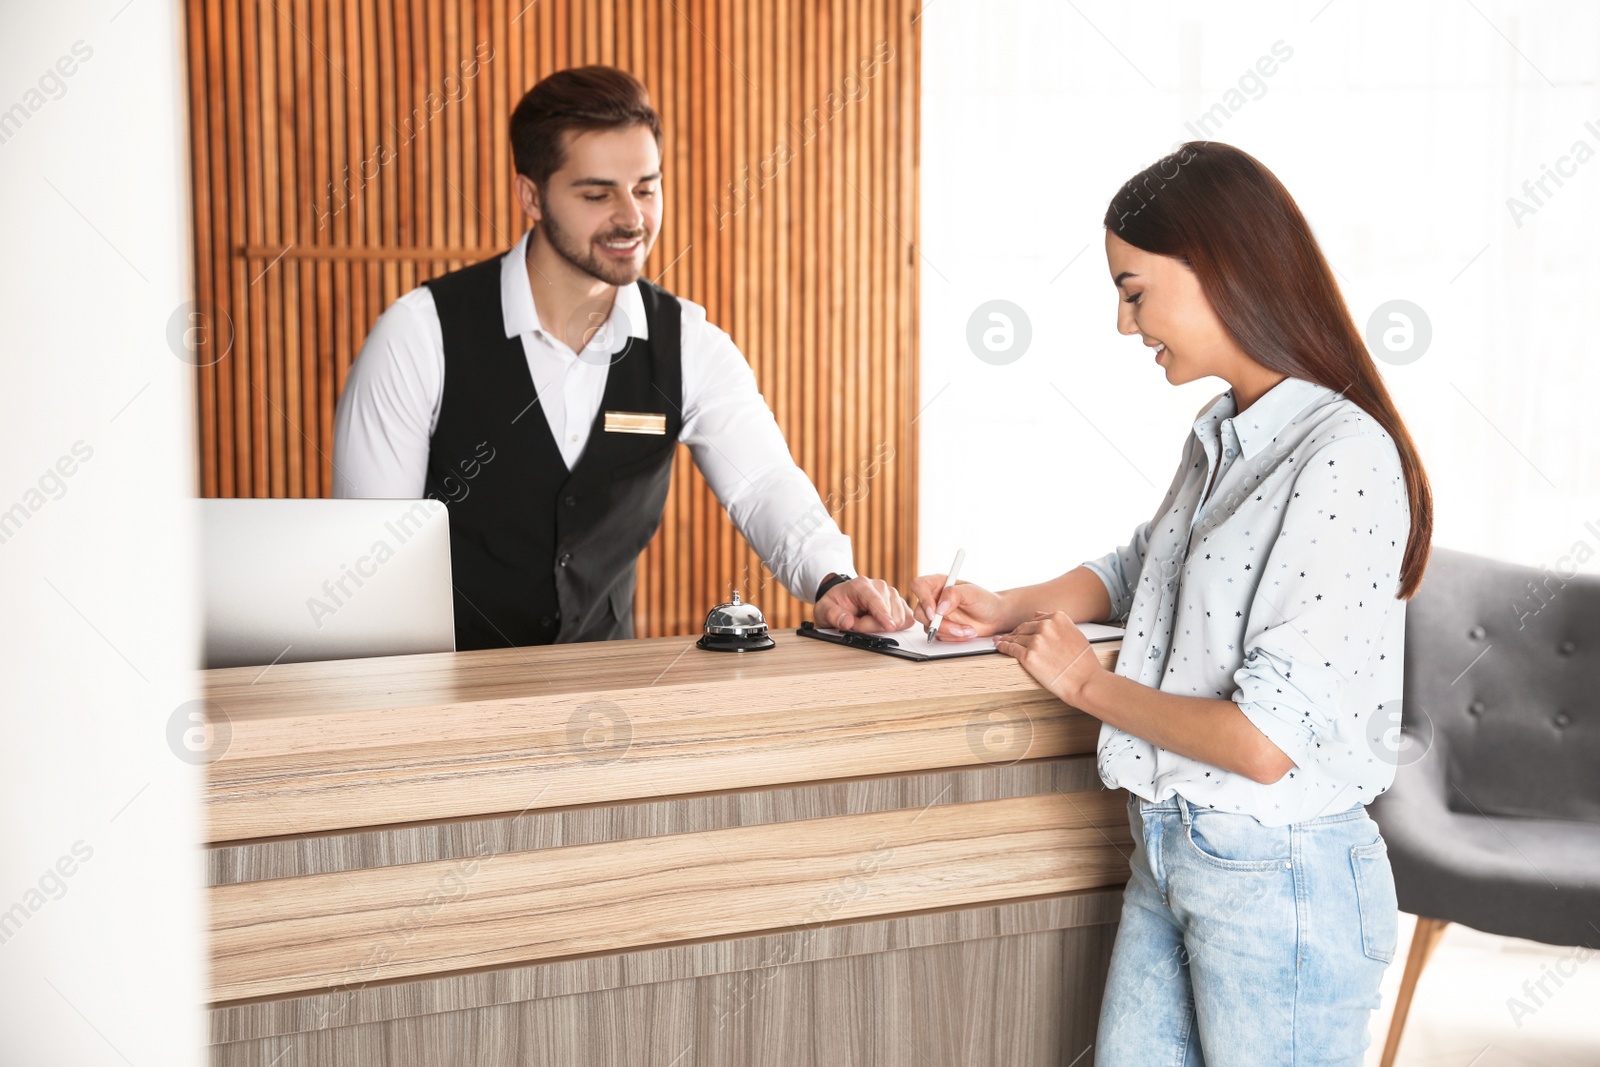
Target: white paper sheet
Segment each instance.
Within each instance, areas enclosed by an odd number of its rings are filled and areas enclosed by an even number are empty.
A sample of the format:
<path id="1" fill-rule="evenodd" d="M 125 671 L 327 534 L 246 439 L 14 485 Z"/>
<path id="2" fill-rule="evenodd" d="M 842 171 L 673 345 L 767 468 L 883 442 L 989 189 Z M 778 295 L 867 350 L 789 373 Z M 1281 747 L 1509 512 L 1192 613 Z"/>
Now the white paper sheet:
<path id="1" fill-rule="evenodd" d="M 921 624 L 915 624 L 910 628 L 900 631 L 871 632 L 870 636 L 895 640 L 901 648 L 932 658 L 996 651 L 992 637 L 984 637 L 967 640 L 954 640 L 940 639 L 929 642 Z M 1096 623 L 1081 623 L 1077 626 L 1091 643 L 1119 639 L 1124 636 L 1123 628 Z M 834 636 L 840 635 L 840 630 L 819 627 L 818 632 Z"/>

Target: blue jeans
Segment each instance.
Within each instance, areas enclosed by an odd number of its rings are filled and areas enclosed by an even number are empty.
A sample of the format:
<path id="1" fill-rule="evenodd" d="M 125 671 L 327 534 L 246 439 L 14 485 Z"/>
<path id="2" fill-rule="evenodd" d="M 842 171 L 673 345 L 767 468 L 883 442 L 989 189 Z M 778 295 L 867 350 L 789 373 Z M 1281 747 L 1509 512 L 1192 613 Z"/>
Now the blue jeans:
<path id="1" fill-rule="evenodd" d="M 1360 1067 L 1368 1041 L 1369 1014 L 1380 1005 L 1379 983 L 1396 949 L 1398 914 L 1392 873 L 1383 840 L 1364 806 L 1285 826 L 1267 827 L 1253 817 L 1193 805 L 1178 796 L 1153 804 L 1130 794 L 1129 813 L 1134 850 L 1099 1023 L 1095 1062 L 1100 1067 L 1298 1067 L 1315 1064 Z"/>

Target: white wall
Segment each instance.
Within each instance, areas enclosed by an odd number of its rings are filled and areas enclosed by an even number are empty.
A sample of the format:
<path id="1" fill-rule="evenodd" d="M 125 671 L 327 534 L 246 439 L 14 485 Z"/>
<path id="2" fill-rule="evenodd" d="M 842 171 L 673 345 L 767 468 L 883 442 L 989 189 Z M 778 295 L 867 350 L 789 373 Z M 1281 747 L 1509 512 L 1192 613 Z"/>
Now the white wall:
<path id="1" fill-rule="evenodd" d="M 169 716 L 189 697 L 197 631 L 192 577 L 193 539 L 184 498 L 192 491 L 189 368 L 167 346 L 168 319 L 190 289 L 178 7 L 168 0 L 48 4 L 11 0 L 0 7 L 0 110 L 24 107 L 0 144 L 0 518 L 0 623 L 0 701 L 5 729 L 0 754 L 0 1063 L 181 1067 L 202 1062 L 202 867 L 198 850 L 197 768 L 176 756 L 166 740 Z"/>
<path id="2" fill-rule="evenodd" d="M 1197 409 L 1226 385 L 1216 378 L 1172 388 L 1137 340 L 1117 335 L 1099 219 L 1118 185 L 1164 153 L 1279 40 L 1293 52 L 1208 138 L 1242 146 L 1278 173 L 1310 219 L 1360 325 L 1386 300 L 1409 299 L 1432 321 L 1432 345 L 1415 363 L 1379 366 L 1418 443 L 1436 495 L 1436 543 L 1537 565 L 1555 564 L 1581 541 L 1600 572 L 1600 342 L 1600 7 L 1589 2 L 1442 2 L 1154 3 L 934 0 L 924 13 L 922 300 L 923 389 L 920 570 L 944 570 L 958 545 L 969 548 L 966 578 L 999 586 L 1050 577 L 1118 545 L 1160 502 Z M 977 360 L 964 339 L 968 315 L 993 297 L 1022 306 L 1033 326 L 1032 346 L 1017 362 L 998 367 Z M 1583 141 L 1597 154 L 1573 171 L 1519 226 L 1506 201 Z"/>

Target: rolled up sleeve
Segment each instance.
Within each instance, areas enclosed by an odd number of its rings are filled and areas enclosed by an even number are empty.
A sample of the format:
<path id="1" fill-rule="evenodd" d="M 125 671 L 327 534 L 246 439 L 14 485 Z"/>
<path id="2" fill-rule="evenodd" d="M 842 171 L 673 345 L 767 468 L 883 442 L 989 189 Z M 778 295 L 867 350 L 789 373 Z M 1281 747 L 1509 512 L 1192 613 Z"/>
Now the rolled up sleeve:
<path id="1" fill-rule="evenodd" d="M 1111 603 L 1110 622 L 1125 622 L 1130 611 L 1135 587 L 1143 567 L 1149 543 L 1152 520 L 1147 520 L 1138 526 L 1127 544 L 1110 552 L 1097 560 L 1085 561 L 1082 565 L 1097 575 L 1106 587 Z"/>
<path id="2" fill-rule="evenodd" d="M 1250 607 L 1240 667 L 1232 674 L 1236 689 L 1232 697 L 1249 720 L 1299 767 L 1317 761 L 1322 743 L 1346 732 L 1340 718 L 1362 711 L 1346 706 L 1345 692 L 1369 667 L 1386 618 L 1396 604 L 1402 562 L 1410 530 L 1410 511 L 1398 452 L 1388 434 L 1374 431 L 1335 438 L 1308 456 L 1296 478 L 1274 546 L 1268 557 Z"/>

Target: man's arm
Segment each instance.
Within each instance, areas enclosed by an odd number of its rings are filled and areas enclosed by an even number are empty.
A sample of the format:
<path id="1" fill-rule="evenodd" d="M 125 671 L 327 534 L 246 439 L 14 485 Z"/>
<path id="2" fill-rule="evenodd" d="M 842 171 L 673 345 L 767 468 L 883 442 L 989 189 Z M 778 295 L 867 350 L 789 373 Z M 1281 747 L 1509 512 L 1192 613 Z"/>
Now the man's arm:
<path id="1" fill-rule="evenodd" d="M 386 309 L 375 323 L 349 373 L 335 411 L 332 496 L 340 498 L 417 499 L 423 496 L 431 435 L 443 389 L 443 339 L 430 291 L 419 287 Z"/>
<path id="2" fill-rule="evenodd" d="M 821 580 L 831 572 L 854 574 L 850 539 L 842 533 L 807 476 L 795 463 L 771 411 L 759 391 L 749 366 L 728 335 L 705 319 L 703 308 L 683 301 L 684 443 L 737 528 L 780 582 L 797 598 L 811 603 Z M 847 597 L 863 610 L 885 615 L 874 628 L 897 629 L 910 624 L 911 616 L 899 594 L 881 583 L 862 579 L 836 588 L 842 591 L 828 600 Z M 866 625 L 873 620 L 864 618 L 848 620 Z M 837 624 L 839 619 L 824 619 L 823 625 Z"/>

